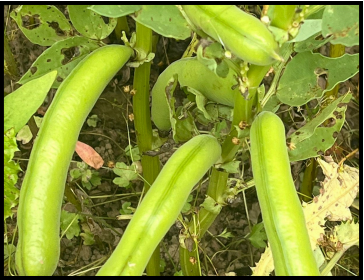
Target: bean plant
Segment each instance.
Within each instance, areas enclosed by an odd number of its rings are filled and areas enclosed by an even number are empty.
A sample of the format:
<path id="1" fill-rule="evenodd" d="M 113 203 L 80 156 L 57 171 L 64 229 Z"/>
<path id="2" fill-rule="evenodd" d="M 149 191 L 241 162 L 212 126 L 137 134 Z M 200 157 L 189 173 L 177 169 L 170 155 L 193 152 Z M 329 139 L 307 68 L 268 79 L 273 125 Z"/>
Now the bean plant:
<path id="1" fill-rule="evenodd" d="M 179 223 L 178 263 L 173 263 L 175 275 L 194 276 L 208 275 L 212 256 L 206 256 L 201 246 L 207 233 L 224 208 L 253 188 L 256 192 L 262 217 L 247 236 L 239 236 L 251 245 L 266 248 L 259 262 L 250 261 L 251 275 L 301 276 L 328 275 L 343 253 L 353 245 L 359 245 L 358 220 L 348 211 L 358 193 L 358 167 L 344 164 L 357 150 L 347 151 L 340 158 L 333 152 L 340 132 L 347 126 L 345 115 L 349 103 L 359 104 L 353 89 L 343 92 L 339 86 L 358 74 L 359 54 L 350 52 L 351 47 L 359 46 L 359 5 L 67 5 L 62 9 L 52 5 L 21 5 L 12 9 L 8 21 L 14 21 L 30 43 L 46 48 L 21 77 L 10 47 L 11 35 L 4 31 L 4 71 L 19 87 L 4 97 L 4 229 L 12 218 L 17 224 L 17 233 L 6 234 L 7 270 L 11 274 L 26 276 L 59 275 L 61 248 L 61 213 L 66 202 L 73 204 L 76 210 L 75 217 L 91 217 L 103 227 L 112 228 L 108 221 L 82 210 L 85 202 L 73 194 L 72 179 L 98 173 L 90 170 L 69 169 L 82 127 L 100 96 L 117 75 L 132 70 L 132 86 L 126 91 L 131 96 L 132 110 L 127 117 L 133 124 L 136 142 L 122 143 L 116 143 L 126 148 L 124 162 L 106 162 L 103 168 L 115 170 L 108 174 L 120 176 L 108 181 L 115 190 L 134 192 L 139 180 L 138 206 L 125 199 L 120 213 L 130 219 L 117 245 L 92 267 L 86 267 L 82 273 L 92 270 L 95 275 L 139 275 L 158 276 L 167 261 L 161 257 L 161 241 Z M 151 68 L 160 42 L 189 40 L 189 44 L 180 58 L 168 63 L 155 82 L 151 82 Z M 21 181 L 18 177 L 21 159 L 14 155 L 18 152 L 17 133 L 28 124 L 34 141 Z M 54 90 L 55 95 L 43 118 L 38 132 L 33 116 Z M 294 182 L 291 167 L 300 162 L 306 164 L 302 182 Z M 318 165 L 326 176 L 319 191 L 315 189 Z M 98 177 L 97 184 L 88 182 L 83 195 L 102 183 Z M 330 232 L 324 230 L 326 221 L 337 222 L 335 228 Z M 232 236 L 221 228 L 220 238 Z M 62 219 L 62 237 L 67 227 Z M 336 173 L 328 174 L 329 165 Z M 341 212 L 335 206 L 344 205 Z M 100 115 L 97 126 L 103 122 Z"/>

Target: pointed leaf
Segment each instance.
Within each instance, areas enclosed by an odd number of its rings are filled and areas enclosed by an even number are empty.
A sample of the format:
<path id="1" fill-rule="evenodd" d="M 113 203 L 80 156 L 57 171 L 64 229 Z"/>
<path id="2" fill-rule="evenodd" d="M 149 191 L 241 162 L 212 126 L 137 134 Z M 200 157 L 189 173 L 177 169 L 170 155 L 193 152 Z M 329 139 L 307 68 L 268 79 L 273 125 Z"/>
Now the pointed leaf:
<path id="1" fill-rule="evenodd" d="M 14 127 L 15 134 L 28 122 L 30 118 L 37 110 L 42 104 L 51 86 L 54 81 L 58 71 L 53 71 L 45 75 L 22 86 L 4 98 L 4 131 L 8 130 L 9 128 Z"/>

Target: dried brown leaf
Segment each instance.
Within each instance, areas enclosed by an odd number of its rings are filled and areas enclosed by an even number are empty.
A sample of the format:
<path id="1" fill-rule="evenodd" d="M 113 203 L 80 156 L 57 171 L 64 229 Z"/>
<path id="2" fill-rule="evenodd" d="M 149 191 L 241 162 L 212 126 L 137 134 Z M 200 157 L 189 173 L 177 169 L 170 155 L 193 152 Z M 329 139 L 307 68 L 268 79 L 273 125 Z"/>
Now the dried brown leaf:
<path id="1" fill-rule="evenodd" d="M 96 169 L 96 170 L 102 167 L 104 163 L 104 161 L 100 155 L 90 146 L 82 142 L 78 141 L 77 142 L 75 150 L 76 152 L 82 160 L 90 166 Z"/>

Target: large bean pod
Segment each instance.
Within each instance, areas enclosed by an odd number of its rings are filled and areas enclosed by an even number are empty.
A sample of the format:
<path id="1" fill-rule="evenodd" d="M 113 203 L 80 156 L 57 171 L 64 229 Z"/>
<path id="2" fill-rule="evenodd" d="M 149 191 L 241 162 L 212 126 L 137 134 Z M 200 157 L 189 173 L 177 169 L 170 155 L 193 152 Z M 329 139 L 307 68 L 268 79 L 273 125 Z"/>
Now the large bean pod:
<path id="1" fill-rule="evenodd" d="M 274 61 L 282 59 L 277 53 L 278 49 L 278 45 L 273 35 L 261 21 L 255 17 L 241 10 L 237 7 L 233 5 L 182 5 L 183 9 L 189 19 L 195 26 L 203 31 L 217 41 L 223 44 L 229 50 L 237 56 L 247 62 L 258 65 L 271 65 Z"/>
<path id="2" fill-rule="evenodd" d="M 238 83 L 234 75 L 236 75 L 234 71 L 230 69 L 226 79 L 218 76 L 195 58 L 185 58 L 177 61 L 168 66 L 158 78 L 152 90 L 152 107 L 151 109 L 153 121 L 160 130 L 169 130 L 171 127 L 169 116 L 169 111 L 165 92 L 168 81 L 176 74 L 178 74 L 178 81 L 181 87 L 189 86 L 199 91 L 208 99 L 224 105 L 233 106 L 234 102 L 235 93 L 239 92 L 236 87 L 233 91 L 232 87 Z"/>
<path id="3" fill-rule="evenodd" d="M 186 201 L 193 187 L 203 176 L 212 165 L 217 161 L 221 154 L 221 148 L 215 137 L 208 135 L 200 135 L 193 138 L 180 147 L 167 162 L 137 209 L 125 231 L 117 247 L 108 260 L 97 274 L 106 276 L 129 275 L 138 276 L 142 274 L 154 250 L 159 243 L 176 220 Z"/>
<path id="4" fill-rule="evenodd" d="M 132 53 L 132 49 L 124 46 L 110 45 L 98 49 L 86 57 L 69 75 L 60 86 L 52 103 L 45 115 L 31 154 L 25 177 L 21 188 L 17 219 L 19 236 L 16 254 L 16 267 L 20 275 L 52 275 L 57 266 L 60 253 L 60 218 L 63 195 L 69 165 L 74 152 L 79 133 L 86 118 L 103 90 L 116 73 L 127 61 Z"/>
<path id="5" fill-rule="evenodd" d="M 251 152 L 251 157 L 254 179 L 265 228 L 272 252 L 274 261 L 276 275 L 319 275 L 318 268 L 311 247 L 302 207 L 296 192 L 291 174 L 290 164 L 286 145 L 285 132 L 284 126 L 280 118 L 273 113 L 269 112 L 263 112 L 254 119 L 250 132 Z"/>

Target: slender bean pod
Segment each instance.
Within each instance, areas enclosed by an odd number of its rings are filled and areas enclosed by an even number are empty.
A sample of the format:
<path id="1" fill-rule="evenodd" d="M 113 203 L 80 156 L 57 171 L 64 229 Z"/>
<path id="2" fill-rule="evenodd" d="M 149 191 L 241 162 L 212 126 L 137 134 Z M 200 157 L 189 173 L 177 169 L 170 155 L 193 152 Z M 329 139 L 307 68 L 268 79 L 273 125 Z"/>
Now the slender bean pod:
<path id="1" fill-rule="evenodd" d="M 284 126 L 280 118 L 272 112 L 264 111 L 255 118 L 250 131 L 251 151 L 251 157 L 254 179 L 265 228 L 273 255 L 276 276 L 291 275 L 299 276 L 312 275 L 319 275 L 319 271 L 312 251 L 301 204 L 298 198 L 291 174 L 290 164 L 286 145 L 285 132 Z"/>
<path id="2" fill-rule="evenodd" d="M 60 86 L 52 103 L 45 115 L 31 154 L 25 177 L 21 188 L 17 219 L 19 236 L 16 254 L 16 267 L 20 275 L 39 276 L 52 275 L 56 268 L 60 254 L 60 218 L 62 201 L 69 165 L 74 152 L 79 133 L 85 120 L 101 93 L 120 68 L 126 63 L 132 53 L 132 49 L 124 46 L 110 45 L 98 49 L 86 57 L 69 75 Z"/>
<path id="3" fill-rule="evenodd" d="M 212 165 L 217 161 L 221 154 L 221 148 L 215 137 L 208 135 L 200 135 L 193 138 L 180 147 L 168 160 L 134 214 L 122 237 L 122 238 L 114 252 L 97 274 L 99 276 L 106 276 L 129 275 L 138 276 L 142 274 L 149 259 L 156 247 L 176 220 L 186 201 L 193 187 L 203 176 Z"/>

